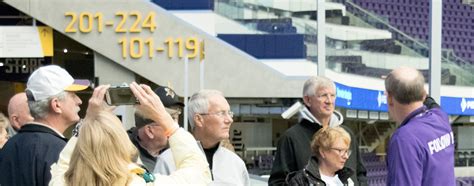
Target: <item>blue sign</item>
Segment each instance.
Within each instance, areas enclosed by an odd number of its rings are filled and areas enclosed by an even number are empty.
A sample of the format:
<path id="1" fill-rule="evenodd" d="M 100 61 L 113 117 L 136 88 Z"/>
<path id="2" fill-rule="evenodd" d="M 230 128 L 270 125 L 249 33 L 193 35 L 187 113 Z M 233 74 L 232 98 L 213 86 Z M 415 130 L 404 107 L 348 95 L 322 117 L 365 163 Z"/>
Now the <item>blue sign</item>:
<path id="1" fill-rule="evenodd" d="M 469 98 L 449 97 L 441 97 L 441 103 L 443 110 L 450 114 L 455 115 L 474 115 L 474 98 Z"/>
<path id="2" fill-rule="evenodd" d="M 365 110 L 386 112 L 388 111 L 386 97 L 384 94 L 384 91 L 378 90 L 373 90 L 353 87 L 347 86 L 336 82 L 336 106 L 350 109 L 361 110 Z M 451 115 L 474 115 L 474 98 L 467 98 L 451 97 L 441 96 L 441 106 L 445 112 Z"/>

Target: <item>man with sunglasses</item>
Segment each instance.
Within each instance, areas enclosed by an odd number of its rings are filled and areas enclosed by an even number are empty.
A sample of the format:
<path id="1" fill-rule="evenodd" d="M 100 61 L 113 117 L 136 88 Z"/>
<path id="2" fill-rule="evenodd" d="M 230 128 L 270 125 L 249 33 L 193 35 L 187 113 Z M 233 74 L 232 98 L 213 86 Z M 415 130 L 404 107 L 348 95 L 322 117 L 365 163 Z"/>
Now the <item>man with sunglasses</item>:
<path id="1" fill-rule="evenodd" d="M 233 114 L 227 101 L 221 92 L 216 90 L 202 90 L 191 96 L 188 105 L 188 116 L 194 137 L 201 145 L 206 156 L 212 175 L 212 185 L 250 185 L 249 176 L 244 162 L 233 152 L 220 145 L 221 141 L 229 138 L 229 133 L 230 127 L 233 121 Z M 169 174 L 176 170 L 170 149 L 161 154 L 154 173 Z"/>
<path id="2" fill-rule="evenodd" d="M 130 139 L 139 151 L 140 155 L 140 160 L 147 170 L 153 171 L 158 158 L 161 152 L 166 149 L 168 144 L 168 140 L 165 134 L 165 130 L 161 126 L 157 124 L 152 120 L 142 117 L 139 113 L 135 113 L 135 126 L 137 127 L 132 128 L 127 131 Z M 177 123 L 181 112 L 181 110 L 184 105 L 183 103 L 179 101 L 178 97 L 173 90 L 168 87 L 161 86 L 153 90 L 160 98 L 167 111 L 173 118 Z"/>

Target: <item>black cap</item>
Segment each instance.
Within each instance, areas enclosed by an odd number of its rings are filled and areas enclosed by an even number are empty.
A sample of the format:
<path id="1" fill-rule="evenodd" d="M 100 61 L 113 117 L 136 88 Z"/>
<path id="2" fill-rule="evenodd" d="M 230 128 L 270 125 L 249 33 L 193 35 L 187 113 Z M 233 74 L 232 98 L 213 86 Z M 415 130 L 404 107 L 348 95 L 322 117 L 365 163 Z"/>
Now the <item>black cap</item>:
<path id="1" fill-rule="evenodd" d="M 165 108 L 166 107 L 179 106 L 184 107 L 184 103 L 180 102 L 178 97 L 175 92 L 171 88 L 164 86 L 159 86 L 159 87 L 154 90 L 154 91 L 160 98 Z"/>

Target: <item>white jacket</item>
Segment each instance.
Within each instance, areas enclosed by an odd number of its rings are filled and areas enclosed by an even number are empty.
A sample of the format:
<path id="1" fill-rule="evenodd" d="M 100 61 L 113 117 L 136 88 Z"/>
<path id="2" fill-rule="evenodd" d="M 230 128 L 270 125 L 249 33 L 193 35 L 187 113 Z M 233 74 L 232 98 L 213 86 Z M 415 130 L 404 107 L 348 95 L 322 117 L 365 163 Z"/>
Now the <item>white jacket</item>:
<path id="1" fill-rule="evenodd" d="M 170 149 L 179 168 L 169 176 L 163 175 L 155 174 L 155 182 L 153 183 L 146 184 L 143 178 L 131 173 L 133 178 L 133 179 L 130 185 L 177 185 L 175 184 L 186 185 L 190 184 L 195 185 L 208 185 L 211 181 L 211 177 L 209 168 L 205 157 L 195 142 L 195 140 L 191 134 L 180 128 L 169 138 Z M 61 186 L 65 185 L 64 175 L 68 168 L 71 155 L 77 142 L 77 138 L 73 137 L 69 141 L 61 153 L 58 162 L 51 166 L 52 179 L 48 185 Z M 130 169 L 136 168 L 138 166 L 130 165 Z"/>
<path id="2" fill-rule="evenodd" d="M 212 173 L 214 179 L 210 185 L 228 185 L 249 186 L 250 182 L 249 177 L 245 164 L 242 159 L 233 152 L 219 145 L 213 157 L 213 162 Z M 158 173 L 164 175 L 168 175 L 176 169 L 173 159 L 174 150 L 173 153 L 168 149 L 159 156 L 153 173 Z M 203 154 L 205 152 L 200 152 Z"/>

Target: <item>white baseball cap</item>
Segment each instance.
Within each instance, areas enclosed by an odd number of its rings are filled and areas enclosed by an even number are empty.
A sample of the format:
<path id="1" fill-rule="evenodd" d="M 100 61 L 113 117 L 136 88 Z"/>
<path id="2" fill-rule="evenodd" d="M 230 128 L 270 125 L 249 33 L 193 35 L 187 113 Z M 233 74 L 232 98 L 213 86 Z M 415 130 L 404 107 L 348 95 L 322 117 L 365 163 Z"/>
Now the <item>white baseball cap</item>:
<path id="1" fill-rule="evenodd" d="M 86 89 L 90 84 L 89 80 L 84 79 L 80 79 L 76 80 L 64 69 L 56 65 L 48 65 L 39 68 L 32 73 L 29 78 L 27 84 L 26 92 L 33 96 L 28 98 L 31 101 L 37 101 L 45 99 L 58 94 L 64 91 L 80 91 Z"/>

